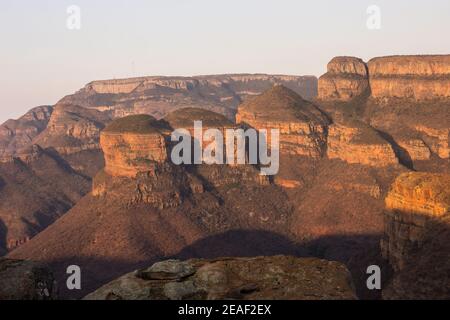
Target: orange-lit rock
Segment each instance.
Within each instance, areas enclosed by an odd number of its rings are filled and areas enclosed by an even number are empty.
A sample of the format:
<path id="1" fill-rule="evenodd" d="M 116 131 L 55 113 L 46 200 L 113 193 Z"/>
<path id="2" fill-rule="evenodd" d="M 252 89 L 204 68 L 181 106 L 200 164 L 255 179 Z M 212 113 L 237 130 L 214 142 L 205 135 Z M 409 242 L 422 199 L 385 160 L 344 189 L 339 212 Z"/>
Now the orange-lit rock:
<path id="1" fill-rule="evenodd" d="M 327 69 L 327 73 L 319 78 L 318 91 L 318 98 L 324 100 L 331 100 L 348 101 L 355 97 L 359 96 L 367 90 L 369 86 L 367 70 L 367 66 L 361 59 L 352 57 L 334 57 L 329 63 Z"/>
<path id="2" fill-rule="evenodd" d="M 409 256 L 419 248 L 426 232 L 427 225 L 437 221 L 446 215 L 450 213 L 450 175 L 425 173 L 419 172 L 410 172 L 400 175 L 394 182 L 388 195 L 385 200 L 386 204 L 385 223 L 385 233 L 382 242 L 383 255 L 388 259 L 394 268 L 398 270 L 403 268 L 407 262 Z"/>
<path id="3" fill-rule="evenodd" d="M 412 160 L 414 161 L 421 160 L 429 160 L 431 156 L 431 152 L 429 148 L 422 139 L 404 139 L 398 141 L 398 145 L 406 152 L 408 157 Z"/>
<path id="4" fill-rule="evenodd" d="M 115 121 L 102 131 L 100 139 L 100 143 L 104 153 L 105 159 L 105 172 L 113 176 L 124 176 L 133 177 L 139 172 L 144 172 L 149 170 L 153 167 L 152 164 L 165 162 L 167 159 L 167 152 L 165 139 L 162 132 L 164 128 L 157 120 L 150 116 L 144 115 L 126 117 Z"/>
<path id="5" fill-rule="evenodd" d="M 360 164 L 378 167 L 381 167 L 398 164 L 398 160 L 391 145 L 385 140 L 372 128 L 361 122 L 354 121 L 343 124 L 334 124 L 329 127 L 327 155 L 331 159 L 339 159 L 347 162 L 351 164 Z"/>
<path id="6" fill-rule="evenodd" d="M 450 156 L 450 128 L 436 128 L 424 125 L 418 125 L 414 128 L 418 131 L 424 134 L 428 137 L 427 142 L 433 152 L 437 154 L 440 158 L 444 159 L 448 159 Z"/>
<path id="7" fill-rule="evenodd" d="M 328 119 L 323 115 L 319 109 L 309 102 L 304 100 L 297 94 L 291 90 L 285 87 L 277 85 L 263 94 L 240 105 L 236 117 L 236 122 L 246 124 L 258 130 L 280 129 L 280 152 L 286 154 L 319 157 L 323 155 L 326 142 L 326 128 L 328 124 Z"/>
<path id="8" fill-rule="evenodd" d="M 415 100 L 425 100 L 450 97 L 450 55 L 430 55 L 428 56 L 398 56 L 375 58 L 369 61 L 368 66 L 369 70 L 371 91 L 374 98 L 407 98 Z"/>

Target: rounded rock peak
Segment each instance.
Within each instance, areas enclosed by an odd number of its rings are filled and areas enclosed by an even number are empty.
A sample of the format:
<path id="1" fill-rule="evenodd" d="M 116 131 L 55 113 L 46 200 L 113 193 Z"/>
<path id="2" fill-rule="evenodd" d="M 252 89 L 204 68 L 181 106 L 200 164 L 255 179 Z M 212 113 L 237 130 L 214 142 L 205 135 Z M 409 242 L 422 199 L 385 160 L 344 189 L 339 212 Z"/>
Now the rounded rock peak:
<path id="1" fill-rule="evenodd" d="M 159 121 L 150 115 L 141 114 L 139 115 L 132 115 L 117 119 L 110 123 L 103 131 L 105 133 L 124 133 L 145 134 L 149 134 L 162 133 L 167 127 L 164 122 Z"/>
<path id="2" fill-rule="evenodd" d="M 203 128 L 204 127 L 218 128 L 223 127 L 230 127 L 234 124 L 227 118 L 224 115 L 210 111 L 205 109 L 197 108 L 184 108 L 171 112 L 163 119 L 174 129 L 189 127 L 194 127 L 194 121 L 202 121 Z"/>
<path id="3" fill-rule="evenodd" d="M 350 74 L 359 75 L 364 77 L 368 77 L 368 72 L 366 63 L 361 59 L 356 57 L 346 56 L 339 56 L 334 58 L 328 63 L 327 68 L 328 72 L 334 74 Z"/>
<path id="4" fill-rule="evenodd" d="M 278 121 L 287 122 L 295 120 L 304 120 L 321 119 L 322 117 L 320 111 L 310 102 L 305 100 L 298 94 L 292 90 L 282 85 L 276 85 L 262 94 L 246 101 L 239 106 L 238 111 L 238 119 L 239 115 L 250 114 L 256 115 L 260 119 L 265 119 L 269 121 Z M 243 117 L 241 120 L 245 120 Z"/>

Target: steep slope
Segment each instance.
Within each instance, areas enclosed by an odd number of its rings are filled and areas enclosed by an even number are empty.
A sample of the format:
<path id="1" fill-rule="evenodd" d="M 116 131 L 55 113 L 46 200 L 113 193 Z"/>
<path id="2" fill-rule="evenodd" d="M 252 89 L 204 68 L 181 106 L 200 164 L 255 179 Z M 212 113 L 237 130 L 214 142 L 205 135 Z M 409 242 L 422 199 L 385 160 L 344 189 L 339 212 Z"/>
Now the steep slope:
<path id="1" fill-rule="evenodd" d="M 49 106 L 40 106 L 32 109 L 17 120 L 8 120 L 0 126 L 0 157 L 7 157 L 16 153 L 16 151 L 29 145 L 36 136 L 45 129 L 53 111 L 53 108 Z"/>
<path id="2" fill-rule="evenodd" d="M 0 227 L 0 246 L 4 249 L 12 250 L 24 243 L 55 221 L 84 195 L 89 190 L 89 180 L 73 171 L 67 163 L 56 154 L 52 154 L 34 145 L 27 153 L 23 153 L 20 158 L 12 158 L 7 162 L 0 163 L 0 219 L 2 227 Z"/>

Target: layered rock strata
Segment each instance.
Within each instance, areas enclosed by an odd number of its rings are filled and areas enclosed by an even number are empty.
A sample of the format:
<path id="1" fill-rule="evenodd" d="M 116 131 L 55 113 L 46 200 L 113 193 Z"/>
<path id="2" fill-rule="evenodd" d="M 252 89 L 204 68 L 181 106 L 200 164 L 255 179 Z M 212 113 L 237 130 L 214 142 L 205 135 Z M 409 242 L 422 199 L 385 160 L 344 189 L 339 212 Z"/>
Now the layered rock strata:
<path id="1" fill-rule="evenodd" d="M 368 66 L 369 70 L 371 91 L 374 98 L 407 98 L 415 100 L 424 100 L 444 98 L 450 98 L 450 55 L 427 55 L 423 56 L 396 56 L 376 58 L 369 61 Z"/>
<path id="2" fill-rule="evenodd" d="M 326 144 L 326 131 L 328 123 L 328 119 L 323 115 L 321 111 L 312 104 L 304 100 L 297 94 L 288 88 L 281 86 L 275 86 L 263 94 L 240 105 L 236 117 L 236 122 L 247 125 L 257 130 L 267 130 L 270 137 L 270 129 L 279 129 L 280 137 L 280 152 L 285 154 L 307 156 L 315 158 L 321 157 L 324 152 Z"/>
<path id="3" fill-rule="evenodd" d="M 318 91 L 318 98 L 324 100 L 348 101 L 363 94 L 368 89 L 369 85 L 367 66 L 361 59 L 353 57 L 334 57 L 329 63 L 327 67 L 327 73 L 319 78 Z"/>
<path id="4" fill-rule="evenodd" d="M 424 239 L 427 235 L 426 229 L 429 224 L 438 221 L 450 213 L 450 176 L 443 174 L 435 174 L 415 172 L 409 172 L 399 176 L 394 182 L 388 195 L 385 200 L 386 204 L 385 223 L 385 233 L 382 243 L 383 254 L 390 262 L 396 271 L 403 269 L 408 262 L 408 258 L 421 247 Z"/>
<path id="5" fill-rule="evenodd" d="M 104 153 L 105 159 L 105 172 L 113 176 L 124 176 L 133 177 L 139 172 L 147 171 L 151 169 L 153 163 L 164 163 L 168 158 L 165 138 L 163 134 L 164 126 L 151 116 L 145 115 L 138 115 L 136 116 L 130 116 L 117 120 L 112 123 L 101 132 L 100 143 Z"/>
<path id="6" fill-rule="evenodd" d="M 391 145 L 378 134 L 373 128 L 359 121 L 349 121 L 339 124 L 334 124 L 329 127 L 327 145 L 328 143 L 327 154 L 329 159 L 339 159 L 351 164 L 360 164 L 378 167 L 383 167 L 398 164 L 398 160 Z"/>

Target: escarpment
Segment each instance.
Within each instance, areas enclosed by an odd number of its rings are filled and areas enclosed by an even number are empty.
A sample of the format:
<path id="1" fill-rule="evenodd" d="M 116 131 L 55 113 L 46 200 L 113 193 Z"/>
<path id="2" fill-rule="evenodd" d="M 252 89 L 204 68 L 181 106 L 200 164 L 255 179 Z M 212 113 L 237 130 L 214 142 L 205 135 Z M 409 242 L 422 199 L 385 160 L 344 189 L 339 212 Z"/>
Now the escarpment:
<path id="1" fill-rule="evenodd" d="M 280 152 L 285 154 L 305 156 L 316 158 L 321 157 L 324 153 L 326 142 L 326 129 L 329 122 L 325 115 L 315 106 L 311 103 L 304 100 L 297 94 L 288 88 L 281 86 L 275 86 L 263 94 L 240 105 L 236 117 L 236 122 L 247 125 L 257 130 L 262 130 L 279 129 Z"/>
<path id="2" fill-rule="evenodd" d="M 17 151 L 28 146 L 36 136 L 46 128 L 54 108 L 50 106 L 40 106 L 32 109 L 17 120 L 8 120 L 0 126 L 0 157 L 6 157 L 15 155 Z"/>
<path id="3" fill-rule="evenodd" d="M 368 66 L 369 70 L 371 91 L 374 98 L 409 98 L 415 100 L 426 100 L 444 98 L 450 98 L 450 55 L 427 55 L 423 56 L 398 56 L 375 58 L 369 61 Z"/>
<path id="4" fill-rule="evenodd" d="M 87 150 L 97 150 L 100 148 L 99 143 L 100 132 L 110 120 L 108 115 L 95 110 L 91 110 L 74 105 L 57 104 L 55 107 L 46 129 L 37 136 L 33 141 L 36 144 L 38 144 L 45 148 L 52 148 L 62 155 L 68 155 Z"/>
<path id="5" fill-rule="evenodd" d="M 366 64 L 361 59 L 352 57 L 336 57 L 330 61 L 327 68 L 328 72 L 319 78 L 318 91 L 318 98 L 324 100 L 348 101 L 361 95 L 368 90 L 369 84 L 367 68 Z"/>
<path id="6" fill-rule="evenodd" d="M 84 107 L 106 112 L 116 118 L 137 114 L 149 114 L 159 119 L 176 110 L 186 108 L 200 108 L 223 114 L 233 120 L 238 105 L 248 98 L 260 94 L 275 84 L 284 84 L 308 99 L 314 98 L 317 94 L 317 78 L 312 76 L 296 76 L 253 74 L 237 74 L 235 75 L 223 75 L 188 77 L 159 77 L 155 76 L 125 79 L 94 81 L 75 93 L 62 99 L 60 103 L 80 105 Z"/>

